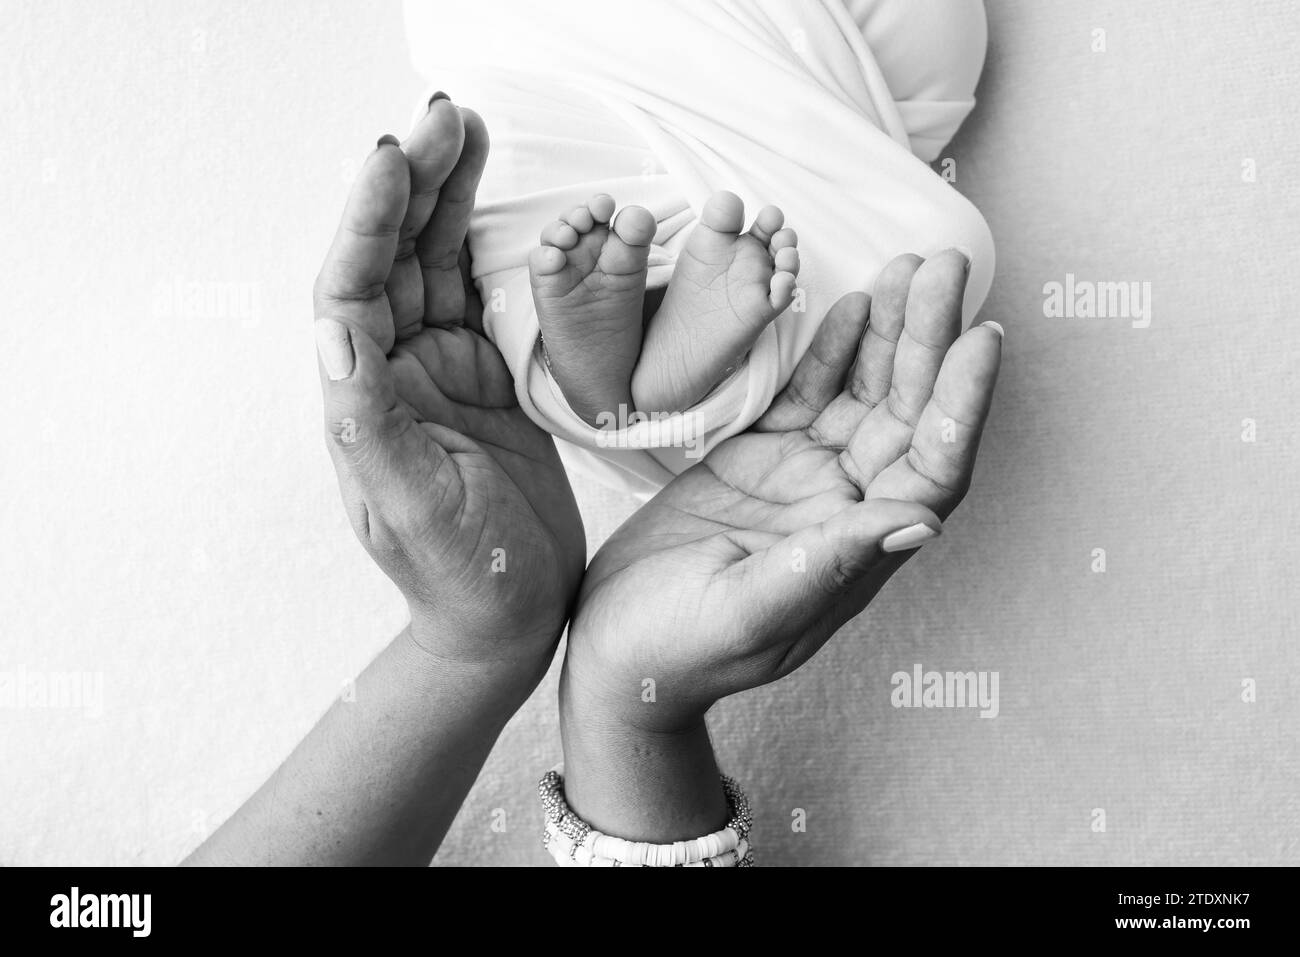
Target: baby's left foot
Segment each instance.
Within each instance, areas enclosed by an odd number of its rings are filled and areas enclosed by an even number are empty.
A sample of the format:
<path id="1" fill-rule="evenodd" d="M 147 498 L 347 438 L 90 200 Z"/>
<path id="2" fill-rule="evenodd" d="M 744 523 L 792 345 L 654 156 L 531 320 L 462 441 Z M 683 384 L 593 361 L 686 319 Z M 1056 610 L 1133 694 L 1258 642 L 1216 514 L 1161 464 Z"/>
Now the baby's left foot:
<path id="1" fill-rule="evenodd" d="M 743 233 L 744 203 L 734 194 L 722 190 L 708 199 L 677 263 L 660 308 L 650 320 L 632 381 L 632 395 L 638 410 L 654 413 L 671 413 L 688 409 L 718 384 L 752 346 L 764 328 L 792 303 L 799 266 L 796 235 L 792 229 L 783 229 L 784 215 L 775 205 L 762 208 L 748 232 Z"/>

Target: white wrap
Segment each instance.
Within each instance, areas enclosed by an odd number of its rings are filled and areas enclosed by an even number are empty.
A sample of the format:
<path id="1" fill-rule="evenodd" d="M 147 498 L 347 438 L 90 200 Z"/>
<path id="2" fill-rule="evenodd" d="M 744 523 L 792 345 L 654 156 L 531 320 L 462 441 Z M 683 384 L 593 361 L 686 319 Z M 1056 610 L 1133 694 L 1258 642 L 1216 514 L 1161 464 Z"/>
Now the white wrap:
<path id="1" fill-rule="evenodd" d="M 900 252 L 928 255 L 952 245 L 967 251 L 973 264 L 965 302 L 967 322 L 984 302 L 993 272 L 993 245 L 987 226 L 977 210 L 929 167 L 969 110 L 984 51 L 985 25 L 980 0 L 468 0 L 452 3 L 406 0 L 407 30 L 414 63 L 431 85 L 484 116 L 493 145 L 470 232 L 476 282 L 484 298 L 486 327 L 515 377 L 520 403 L 532 418 L 559 437 L 567 463 L 637 495 L 650 495 L 692 461 L 655 422 L 601 434 L 571 412 L 541 359 L 526 262 L 542 226 L 599 191 L 651 209 L 659 224 L 651 254 L 649 284 L 664 285 L 701 204 L 715 189 L 739 193 L 750 216 L 767 203 L 779 204 L 800 236 L 802 298 L 765 331 L 740 369 L 686 415 L 704 450 L 751 425 L 787 380 L 829 306 L 846 291 L 870 288 L 881 266 Z"/>

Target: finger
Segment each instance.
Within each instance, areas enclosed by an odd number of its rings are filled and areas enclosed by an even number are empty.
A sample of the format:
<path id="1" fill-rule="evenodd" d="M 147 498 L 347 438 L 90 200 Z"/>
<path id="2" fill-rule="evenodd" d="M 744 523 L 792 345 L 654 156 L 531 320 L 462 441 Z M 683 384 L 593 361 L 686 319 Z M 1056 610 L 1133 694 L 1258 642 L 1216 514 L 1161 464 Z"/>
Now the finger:
<path id="1" fill-rule="evenodd" d="M 430 221 L 417 242 L 417 251 L 423 274 L 425 298 L 425 324 L 436 326 L 456 325 L 463 322 L 466 312 L 465 290 L 459 267 L 461 250 L 465 243 L 478 185 L 485 167 L 489 149 L 489 141 L 486 127 L 477 113 L 464 108 L 461 112 L 464 131 L 463 146 L 457 163 L 441 189 Z"/>
<path id="2" fill-rule="evenodd" d="M 885 398 L 891 385 L 896 348 L 904 328 L 905 312 L 912 281 L 923 261 L 918 255 L 906 254 L 889 261 L 878 275 L 873 289 L 871 322 L 862 342 L 850 388 L 855 398 L 870 409 Z"/>
<path id="3" fill-rule="evenodd" d="M 902 255 L 889 262 L 877 277 L 870 302 L 870 320 L 860 341 L 855 345 L 856 359 L 845 392 L 833 400 L 816 425 L 816 437 L 828 448 L 844 448 L 872 408 L 887 394 L 891 378 L 896 342 L 902 333 L 908 292 L 913 276 L 923 260 L 914 255 Z"/>
<path id="4" fill-rule="evenodd" d="M 422 329 L 424 313 L 424 284 L 420 263 L 416 256 L 417 239 L 429 223 L 442 189 L 460 157 L 465 136 L 461 112 L 440 94 L 443 98 L 432 100 L 428 110 L 402 145 L 410 168 L 410 198 L 400 231 L 395 261 L 386 286 L 394 317 L 396 337 L 400 342 Z"/>
<path id="5" fill-rule="evenodd" d="M 472 260 L 468 240 L 461 250 L 458 262 L 458 266 L 466 305 L 464 311 L 465 323 L 472 330 L 480 334 L 484 334 L 483 319 L 484 307 L 480 296 L 472 278 Z"/>
<path id="6" fill-rule="evenodd" d="M 946 250 L 921 263 L 913 275 L 906 302 L 903 327 L 894 354 L 890 387 L 885 397 L 897 417 L 914 425 L 929 398 L 944 357 L 960 332 L 963 296 L 969 261 L 956 250 Z"/>
<path id="7" fill-rule="evenodd" d="M 922 413 L 907 453 L 883 470 L 865 489 L 867 498 L 905 499 L 921 503 L 945 518 L 965 495 L 970 483 L 980 441 L 996 385 L 1004 337 L 1001 325 L 988 321 L 967 331 L 949 350 L 935 384 L 932 397 Z"/>
<path id="8" fill-rule="evenodd" d="M 841 297 L 830 309 L 820 325 L 808 350 L 797 364 L 789 382 L 762 417 L 752 426 L 755 431 L 790 431 L 809 428 L 833 399 L 842 391 L 870 313 L 871 300 L 864 292 L 854 292 Z"/>
<path id="9" fill-rule="evenodd" d="M 418 121 L 402 146 L 411 170 L 411 199 L 402 225 L 398 256 L 403 259 L 414 254 L 417 239 L 429 223 L 443 188 L 462 155 L 466 134 L 462 113 L 440 92 L 430 102 L 426 114 Z"/>
<path id="10" fill-rule="evenodd" d="M 346 204 L 341 222 L 314 288 L 314 310 L 316 318 L 333 318 L 369 336 L 386 354 L 395 341 L 393 318 L 384 287 L 394 262 L 400 226 L 405 215 L 409 190 L 409 169 L 404 154 L 395 147 L 396 138 L 386 137 L 363 165 Z"/>
<path id="11" fill-rule="evenodd" d="M 929 401 L 944 357 L 959 333 L 967 260 L 963 255 L 950 249 L 922 263 L 914 273 L 905 309 L 904 327 L 895 351 L 891 382 L 884 399 L 871 408 L 854 432 L 841 459 L 843 470 L 863 490 L 877 475 L 907 451 L 920 416 Z"/>
<path id="12" fill-rule="evenodd" d="M 736 604 L 750 634 L 797 635 L 823 626 L 822 642 L 849 618 L 861 611 L 867 599 L 901 563 L 895 555 L 912 551 L 941 534 L 943 524 L 931 510 L 915 502 L 877 499 L 850 506 L 819 524 L 805 528 L 734 565 L 734 572 L 743 576 L 742 598 Z M 861 590 L 864 584 L 872 586 L 868 592 Z M 852 599 L 846 607 L 840 600 Z"/>

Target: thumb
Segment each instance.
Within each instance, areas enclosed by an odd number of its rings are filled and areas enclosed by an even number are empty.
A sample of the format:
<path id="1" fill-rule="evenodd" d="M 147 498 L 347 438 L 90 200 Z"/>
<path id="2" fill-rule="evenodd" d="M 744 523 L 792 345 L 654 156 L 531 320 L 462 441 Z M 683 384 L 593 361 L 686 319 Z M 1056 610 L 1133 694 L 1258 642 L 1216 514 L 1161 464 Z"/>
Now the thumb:
<path id="1" fill-rule="evenodd" d="M 776 637 L 796 638 L 806 629 L 832 615 L 841 619 L 830 623 L 832 631 L 861 611 L 871 596 L 917 547 L 941 535 L 942 523 L 932 510 L 913 502 L 883 499 L 871 499 L 852 505 L 819 524 L 801 530 L 746 560 L 755 562 L 746 599 L 760 625 L 770 630 L 775 624 L 784 634 Z M 859 588 L 870 578 L 880 577 L 873 589 L 845 607 L 844 598 L 858 595 Z"/>
<path id="2" fill-rule="evenodd" d="M 402 426 L 409 417 L 395 400 L 396 394 L 391 370 L 381 349 L 367 333 L 333 319 L 323 318 L 315 320 L 314 329 L 318 356 L 323 373 L 322 380 L 327 430 L 349 459 Z"/>
<path id="3" fill-rule="evenodd" d="M 430 457 L 444 454 L 416 424 L 404 405 L 398 401 L 393 373 L 384 352 L 369 334 L 329 318 L 315 320 L 315 337 L 321 369 L 327 439 L 350 515 L 359 531 L 367 527 L 372 511 L 394 520 L 412 506 L 410 499 L 427 485 Z"/>

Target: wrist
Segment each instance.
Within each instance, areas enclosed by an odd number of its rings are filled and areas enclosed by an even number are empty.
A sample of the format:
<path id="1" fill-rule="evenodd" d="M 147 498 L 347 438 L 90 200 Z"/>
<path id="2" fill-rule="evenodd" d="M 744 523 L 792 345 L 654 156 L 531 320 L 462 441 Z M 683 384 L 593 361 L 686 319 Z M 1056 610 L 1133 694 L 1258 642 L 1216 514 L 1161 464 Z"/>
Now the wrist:
<path id="1" fill-rule="evenodd" d="M 548 642 L 534 638 L 503 635 L 479 635 L 421 611 L 411 605 L 410 624 L 396 639 L 403 647 L 412 668 L 435 674 L 442 680 L 456 682 L 468 689 L 473 689 L 476 697 L 504 712 L 503 724 L 531 694 L 548 669 L 558 642 L 558 633 Z"/>
<path id="2" fill-rule="evenodd" d="M 726 802 L 703 711 L 690 709 L 656 713 L 653 717 L 617 706 L 580 688 L 567 661 L 560 683 L 560 723 L 564 751 L 566 791 L 571 808 L 597 830 L 629 840 L 664 843 L 692 838 L 718 830 L 726 821 Z M 646 708 L 655 708 L 655 703 L 643 702 Z"/>
<path id="3" fill-rule="evenodd" d="M 683 682 L 654 675 L 655 669 L 645 668 L 643 673 L 625 664 L 603 661 L 590 634 L 584 635 L 581 626 L 570 624 L 560 689 L 560 710 L 562 723 L 567 713 L 580 715 L 585 729 L 608 737 L 644 735 L 650 737 L 689 734 L 703 726 L 705 715 L 715 702 L 714 698 L 701 695 L 696 689 L 688 689 Z"/>

